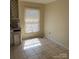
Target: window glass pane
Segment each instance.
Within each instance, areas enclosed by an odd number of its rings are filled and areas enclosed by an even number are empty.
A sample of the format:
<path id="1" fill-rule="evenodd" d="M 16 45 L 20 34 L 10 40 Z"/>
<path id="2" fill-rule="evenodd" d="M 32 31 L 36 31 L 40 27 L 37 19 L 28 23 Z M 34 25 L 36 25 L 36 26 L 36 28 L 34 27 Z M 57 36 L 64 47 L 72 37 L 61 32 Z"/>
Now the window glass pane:
<path id="1" fill-rule="evenodd" d="M 33 32 L 38 32 L 39 30 L 39 24 L 34 24 L 32 27 L 33 29 L 34 27 Z"/>
<path id="2" fill-rule="evenodd" d="M 40 17 L 40 11 L 37 9 L 27 8 L 25 11 L 25 17 L 26 21 L 39 21 Z"/>
<path id="3" fill-rule="evenodd" d="M 28 33 L 32 32 L 32 28 L 31 24 L 26 24 L 26 32 Z"/>

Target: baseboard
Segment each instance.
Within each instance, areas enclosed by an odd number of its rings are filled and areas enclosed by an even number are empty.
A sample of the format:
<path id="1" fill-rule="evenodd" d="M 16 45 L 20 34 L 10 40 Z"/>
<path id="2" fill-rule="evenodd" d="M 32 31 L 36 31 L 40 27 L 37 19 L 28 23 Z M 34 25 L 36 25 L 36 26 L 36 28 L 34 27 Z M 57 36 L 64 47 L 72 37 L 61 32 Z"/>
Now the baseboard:
<path id="1" fill-rule="evenodd" d="M 66 47 L 61 43 L 60 43 L 54 39 L 52 39 L 52 40 L 46 37 L 43 38 L 49 39 L 52 43 L 53 42 L 62 47 L 66 49 L 67 50 L 68 50 L 70 49 Z"/>

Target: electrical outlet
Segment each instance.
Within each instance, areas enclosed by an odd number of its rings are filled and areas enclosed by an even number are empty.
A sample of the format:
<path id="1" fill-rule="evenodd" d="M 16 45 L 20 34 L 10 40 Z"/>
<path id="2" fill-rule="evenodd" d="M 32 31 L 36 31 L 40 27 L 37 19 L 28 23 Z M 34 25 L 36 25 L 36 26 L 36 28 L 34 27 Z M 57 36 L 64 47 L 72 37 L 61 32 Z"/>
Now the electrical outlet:
<path id="1" fill-rule="evenodd" d="M 52 32 L 49 32 L 49 36 L 51 33 Z"/>

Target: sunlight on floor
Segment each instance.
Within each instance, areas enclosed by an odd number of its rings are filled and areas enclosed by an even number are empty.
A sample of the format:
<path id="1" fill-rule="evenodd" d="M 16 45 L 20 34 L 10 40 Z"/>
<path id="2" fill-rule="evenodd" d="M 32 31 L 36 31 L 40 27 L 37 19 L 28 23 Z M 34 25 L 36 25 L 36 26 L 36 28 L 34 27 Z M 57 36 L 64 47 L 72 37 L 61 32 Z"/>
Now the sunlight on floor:
<path id="1" fill-rule="evenodd" d="M 24 48 L 24 50 L 27 49 L 39 46 L 41 46 L 41 44 L 39 40 L 39 38 L 33 38 L 35 39 L 30 39 L 25 41 L 24 46 L 23 50 Z"/>

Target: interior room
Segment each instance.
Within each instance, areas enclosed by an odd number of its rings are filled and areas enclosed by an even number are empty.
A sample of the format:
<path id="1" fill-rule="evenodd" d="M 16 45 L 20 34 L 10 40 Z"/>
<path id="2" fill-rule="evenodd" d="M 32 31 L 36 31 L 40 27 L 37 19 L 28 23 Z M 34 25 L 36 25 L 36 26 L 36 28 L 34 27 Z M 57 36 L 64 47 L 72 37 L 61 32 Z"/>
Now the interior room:
<path id="1" fill-rule="evenodd" d="M 69 0 L 10 0 L 10 59 L 69 59 Z"/>

